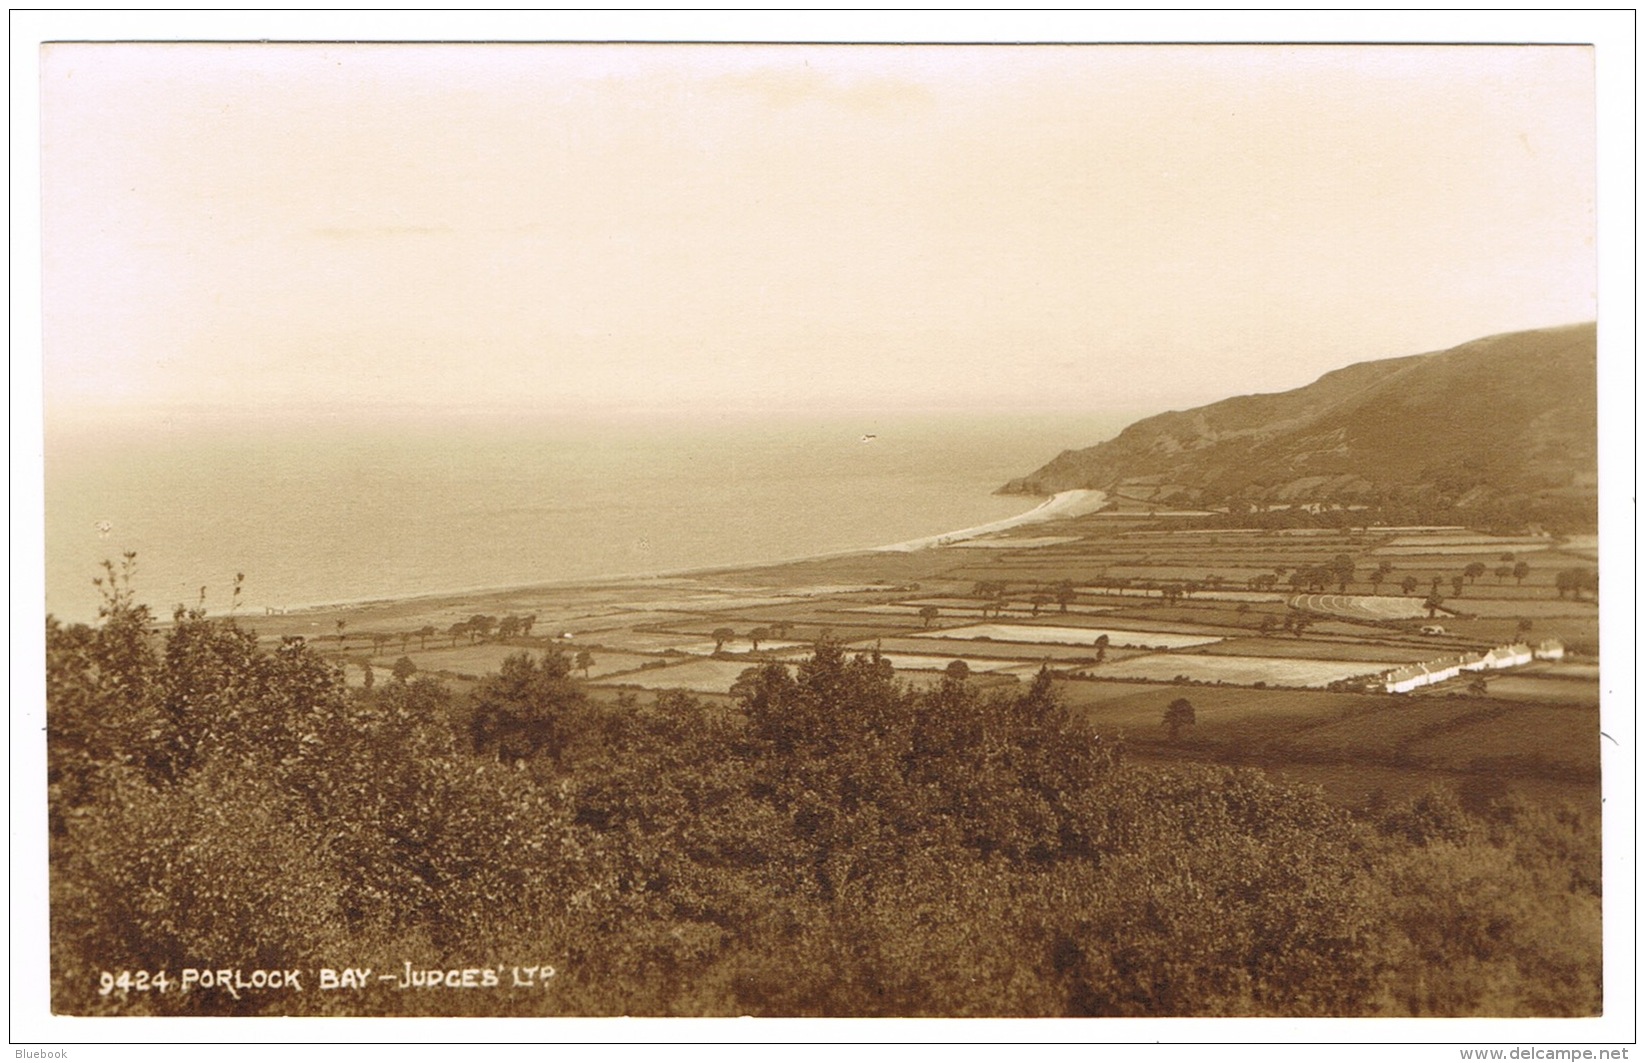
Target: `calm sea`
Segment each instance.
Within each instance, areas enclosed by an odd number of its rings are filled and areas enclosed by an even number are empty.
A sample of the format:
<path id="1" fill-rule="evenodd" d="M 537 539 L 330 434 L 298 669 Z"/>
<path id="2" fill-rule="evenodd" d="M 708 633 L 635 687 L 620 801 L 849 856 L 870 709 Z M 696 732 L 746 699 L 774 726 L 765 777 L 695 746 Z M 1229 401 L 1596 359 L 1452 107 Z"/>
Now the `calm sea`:
<path id="1" fill-rule="evenodd" d="M 479 419 L 385 420 L 365 425 L 325 419 L 302 425 L 149 427 L 139 432 L 48 433 L 46 456 L 46 609 L 64 620 L 93 619 L 99 598 L 91 582 L 103 559 L 138 552 L 137 595 L 163 613 L 207 589 L 207 608 L 224 611 L 235 572 L 245 573 L 244 607 L 248 612 L 321 603 L 758 562 L 887 544 L 1005 517 L 1032 507 L 1033 500 L 991 494 L 1005 480 L 1031 471 L 1063 450 L 1111 437 L 1128 415 L 874 415 L 820 419 L 728 417 L 709 423 L 672 420 L 492 424 Z"/>

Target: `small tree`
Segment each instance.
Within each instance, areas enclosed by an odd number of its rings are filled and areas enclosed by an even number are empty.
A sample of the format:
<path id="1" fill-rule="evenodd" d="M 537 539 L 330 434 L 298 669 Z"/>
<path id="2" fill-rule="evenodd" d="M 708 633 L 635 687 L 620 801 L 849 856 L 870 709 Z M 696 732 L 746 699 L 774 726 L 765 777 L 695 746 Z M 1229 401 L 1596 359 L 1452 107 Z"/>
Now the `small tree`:
<path id="1" fill-rule="evenodd" d="M 1176 742 L 1184 728 L 1195 725 L 1195 709 L 1186 698 L 1179 697 L 1172 701 L 1165 711 L 1163 717 L 1163 722 L 1168 731 L 1170 741 Z"/>
<path id="2" fill-rule="evenodd" d="M 1437 611 L 1443 604 L 1443 599 L 1436 593 L 1432 593 L 1424 601 L 1422 607 L 1428 610 L 1428 619 L 1433 619 Z"/>
<path id="3" fill-rule="evenodd" d="M 1346 593 L 1348 583 L 1352 580 L 1355 570 L 1355 565 L 1351 555 L 1340 553 L 1333 558 L 1328 567 L 1331 573 L 1331 577 L 1335 579 L 1339 587 L 1339 593 Z"/>
<path id="4" fill-rule="evenodd" d="M 945 669 L 946 678 L 955 682 L 963 682 L 968 679 L 970 672 L 969 664 L 962 659 L 957 659 L 950 662 Z"/>
<path id="5" fill-rule="evenodd" d="M 926 605 L 919 610 L 919 614 L 922 620 L 923 627 L 928 628 L 933 620 L 937 618 L 939 614 L 938 607 L 931 605 Z"/>
<path id="6" fill-rule="evenodd" d="M 416 632 L 420 640 L 420 648 L 426 650 L 428 638 L 437 634 L 437 629 L 432 625 L 425 625 Z"/>
<path id="7" fill-rule="evenodd" d="M 1407 595 L 1413 594 L 1418 586 L 1418 581 L 1416 577 L 1407 574 L 1402 580 L 1400 585 L 1403 593 Z"/>
<path id="8" fill-rule="evenodd" d="M 418 670 L 416 665 L 408 656 L 403 656 L 394 663 L 391 673 L 394 679 L 402 683 L 407 681 Z"/>
<path id="9" fill-rule="evenodd" d="M 1461 597 L 1465 583 L 1465 575 L 1456 575 L 1451 578 L 1450 582 L 1454 593 L 1453 597 Z"/>
<path id="10" fill-rule="evenodd" d="M 769 640 L 771 637 L 771 632 L 769 628 L 763 626 L 755 628 L 749 632 L 749 638 L 751 642 L 753 652 L 759 652 L 759 643 L 763 640 Z"/>
<path id="11" fill-rule="evenodd" d="M 1072 580 L 1062 580 L 1056 585 L 1055 597 L 1061 613 L 1067 613 L 1069 605 L 1076 599 Z"/>
<path id="12" fill-rule="evenodd" d="M 1496 567 L 1493 574 L 1496 576 L 1499 584 L 1504 583 L 1506 579 L 1512 575 L 1512 567 L 1505 564 Z"/>
<path id="13" fill-rule="evenodd" d="M 1469 583 L 1473 583 L 1486 572 L 1486 567 L 1484 563 L 1475 561 L 1470 563 L 1464 568 L 1463 573 Z"/>
<path id="14" fill-rule="evenodd" d="M 1529 575 L 1531 568 L 1527 562 L 1521 561 L 1515 563 L 1512 570 L 1512 574 L 1516 581 L 1516 585 L 1522 585 L 1524 579 Z"/>
<path id="15" fill-rule="evenodd" d="M 714 629 L 711 635 L 715 642 L 714 654 L 719 654 L 721 651 L 725 642 L 729 641 L 735 637 L 735 633 L 733 629 L 729 627 L 722 626 Z"/>
<path id="16" fill-rule="evenodd" d="M 1595 592 L 1597 599 L 1598 585 L 1597 573 L 1593 569 L 1573 568 L 1559 571 L 1555 578 L 1555 586 L 1560 598 L 1564 598 L 1567 592 L 1571 593 L 1575 601 L 1581 601 L 1583 592 L 1589 590 Z"/>
<path id="17" fill-rule="evenodd" d="M 1110 644 L 1110 636 L 1106 633 L 1102 633 L 1095 639 L 1094 644 L 1097 651 L 1097 663 L 1101 664 L 1104 660 Z"/>
<path id="18" fill-rule="evenodd" d="M 575 662 L 575 666 L 582 671 L 586 680 L 589 676 L 590 669 L 596 663 L 589 650 L 583 649 L 576 654 Z"/>

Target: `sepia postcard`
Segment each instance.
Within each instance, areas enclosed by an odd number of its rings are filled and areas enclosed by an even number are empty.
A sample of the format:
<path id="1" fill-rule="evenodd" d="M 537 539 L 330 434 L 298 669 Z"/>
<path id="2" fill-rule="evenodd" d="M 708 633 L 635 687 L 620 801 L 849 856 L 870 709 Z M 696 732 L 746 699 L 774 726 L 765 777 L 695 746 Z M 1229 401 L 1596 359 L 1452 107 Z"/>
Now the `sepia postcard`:
<path id="1" fill-rule="evenodd" d="M 900 19 L 898 33 L 793 21 L 787 31 L 545 17 L 476 31 L 257 33 L 167 31 L 165 22 L 41 21 L 25 65 L 37 168 L 12 185 L 38 222 L 13 239 L 39 275 L 14 291 L 14 457 L 35 521 L 13 550 L 13 912 L 14 1041 L 29 1050 L 150 1041 L 997 1040 L 1423 1043 L 1518 1050 L 1522 1059 L 1624 1059 L 1633 1035 L 1631 267 L 1610 253 L 1633 220 L 1609 159 L 1618 71 L 1634 62 L 1616 16 L 1407 22 L 1374 35 L 1363 18 L 1212 19 L 1193 38 L 1142 17 L 1021 23 Z M 418 1026 L 426 1018 L 534 1022 Z"/>

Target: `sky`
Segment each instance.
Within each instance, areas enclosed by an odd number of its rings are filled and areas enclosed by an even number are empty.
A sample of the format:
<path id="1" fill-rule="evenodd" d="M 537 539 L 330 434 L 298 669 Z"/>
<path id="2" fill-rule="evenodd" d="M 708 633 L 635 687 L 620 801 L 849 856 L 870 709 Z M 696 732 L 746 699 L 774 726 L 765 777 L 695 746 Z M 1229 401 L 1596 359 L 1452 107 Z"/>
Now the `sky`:
<path id="1" fill-rule="evenodd" d="M 722 411 L 1164 409 L 1296 386 L 1353 361 L 1431 351 L 1495 333 L 1596 317 L 1593 50 L 1584 47 L 477 45 L 51 44 L 41 56 L 44 383 L 48 424 L 181 409 L 266 416 L 398 410 Z"/>

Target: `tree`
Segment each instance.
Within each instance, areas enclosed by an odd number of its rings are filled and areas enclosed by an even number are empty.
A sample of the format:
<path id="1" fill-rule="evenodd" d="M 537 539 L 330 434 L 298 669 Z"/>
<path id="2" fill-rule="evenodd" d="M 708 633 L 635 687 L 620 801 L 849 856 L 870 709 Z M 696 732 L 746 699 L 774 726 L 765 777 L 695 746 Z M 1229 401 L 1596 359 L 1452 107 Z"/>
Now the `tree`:
<path id="1" fill-rule="evenodd" d="M 1034 593 L 1031 597 L 1031 616 L 1037 617 L 1041 609 L 1053 601 L 1053 596 L 1042 590 Z"/>
<path id="2" fill-rule="evenodd" d="M 938 607 L 931 605 L 925 605 L 919 610 L 919 614 L 922 620 L 922 626 L 928 628 L 933 620 L 938 617 L 939 611 Z"/>
<path id="3" fill-rule="evenodd" d="M 1465 583 L 1465 575 L 1454 575 L 1450 581 L 1455 597 L 1461 597 Z"/>
<path id="4" fill-rule="evenodd" d="M 1274 617 L 1270 614 L 1264 614 L 1261 618 L 1259 625 L 1259 631 L 1263 636 L 1267 636 L 1271 634 L 1275 625 Z"/>
<path id="5" fill-rule="evenodd" d="M 1055 596 L 1060 612 L 1066 613 L 1070 604 L 1076 599 L 1073 582 L 1065 579 L 1056 584 Z"/>
<path id="6" fill-rule="evenodd" d="M 468 632 L 472 641 L 488 639 L 495 627 L 497 622 L 494 616 L 476 614 L 468 620 Z"/>
<path id="7" fill-rule="evenodd" d="M 583 729 L 578 725 L 588 706 L 582 687 L 569 678 L 570 664 L 558 649 L 545 652 L 539 660 L 524 652 L 505 657 L 499 672 L 483 681 L 474 696 L 475 707 L 470 726 L 470 736 L 476 752 L 494 754 L 500 762 L 525 761 L 545 752 L 556 761 L 562 758 L 571 739 Z"/>
<path id="8" fill-rule="evenodd" d="M 403 656 L 394 663 L 392 670 L 392 675 L 395 680 L 403 683 L 409 680 L 417 671 L 417 666 L 409 657 Z"/>
<path id="9" fill-rule="evenodd" d="M 1417 588 L 1418 584 L 1417 578 L 1411 575 L 1407 575 L 1402 580 L 1400 585 L 1403 593 L 1407 595 L 1413 594 Z"/>
<path id="10" fill-rule="evenodd" d="M 426 650 L 427 646 L 427 638 L 437 635 L 437 629 L 432 625 L 425 625 L 417 631 L 420 642 L 420 649 Z"/>
<path id="11" fill-rule="evenodd" d="M 576 655 L 575 662 L 576 667 L 582 671 L 586 680 L 588 678 L 590 669 L 595 663 L 593 656 L 588 650 L 584 649 L 579 651 Z"/>
<path id="12" fill-rule="evenodd" d="M 1355 564 L 1352 557 L 1345 553 L 1340 553 L 1334 556 L 1328 567 L 1332 577 L 1337 581 L 1339 588 L 1339 593 L 1346 593 L 1348 583 L 1352 580 L 1355 570 Z"/>
<path id="13" fill-rule="evenodd" d="M 1486 571 L 1486 566 L 1483 562 L 1474 561 L 1465 566 L 1463 573 L 1469 583 L 1475 582 L 1479 576 L 1483 575 Z"/>
<path id="14" fill-rule="evenodd" d="M 1110 644 L 1110 637 L 1106 632 L 1097 636 L 1094 642 L 1095 647 L 1097 650 L 1097 664 L 1103 663 Z"/>
<path id="15" fill-rule="evenodd" d="M 1170 741 L 1176 742 L 1183 729 L 1195 724 L 1195 711 L 1191 703 L 1185 698 L 1179 698 L 1172 701 L 1166 709 L 1163 716 L 1163 724 L 1167 728 Z"/>
<path id="16" fill-rule="evenodd" d="M 505 640 L 515 637 L 519 630 L 520 620 L 517 616 L 509 615 L 502 618 L 498 625 L 497 634 L 499 638 Z"/>
<path id="17" fill-rule="evenodd" d="M 955 682 L 963 682 L 968 679 L 970 672 L 969 664 L 964 659 L 955 659 L 948 664 L 945 669 L 946 678 Z"/>
<path id="18" fill-rule="evenodd" d="M 447 633 L 451 638 L 451 644 L 454 648 L 459 638 L 467 634 L 468 630 L 468 622 L 458 621 L 449 626 Z"/>
<path id="19" fill-rule="evenodd" d="M 1528 576 L 1531 571 L 1531 566 L 1526 562 L 1520 561 L 1515 563 L 1512 570 L 1512 574 L 1516 581 L 1516 585 L 1522 585 L 1524 579 Z"/>
<path id="20" fill-rule="evenodd" d="M 1496 567 L 1493 573 L 1496 577 L 1500 585 L 1512 575 L 1512 567 L 1505 564 Z"/>
<path id="21" fill-rule="evenodd" d="M 389 642 L 390 638 L 387 634 L 378 632 L 371 635 L 371 639 L 373 647 L 373 652 L 378 655 L 381 655 L 384 646 Z"/>
<path id="22" fill-rule="evenodd" d="M 1559 571 L 1555 578 L 1555 586 L 1560 598 L 1564 598 L 1567 592 L 1571 593 L 1574 600 L 1581 601 L 1584 590 L 1591 590 L 1597 598 L 1599 588 L 1597 571 L 1586 568 L 1572 568 Z"/>
<path id="23" fill-rule="evenodd" d="M 335 624 L 337 641 L 340 649 L 343 645 L 345 640 L 345 630 L 347 626 L 347 621 L 343 619 L 336 619 Z"/>
<path id="24" fill-rule="evenodd" d="M 760 626 L 751 630 L 748 636 L 752 646 L 752 651 L 757 653 L 759 650 L 759 643 L 764 640 L 769 640 L 772 636 L 770 629 L 764 626 Z"/>
<path id="25" fill-rule="evenodd" d="M 374 671 L 369 659 L 361 662 L 363 673 L 363 688 L 370 691 L 374 686 Z"/>
<path id="26" fill-rule="evenodd" d="M 1483 696 L 1487 694 L 1488 690 L 1488 686 L 1485 677 L 1481 674 L 1476 673 L 1471 680 L 1467 688 L 1469 694 L 1476 696 Z"/>
<path id="27" fill-rule="evenodd" d="M 1443 599 L 1436 592 L 1429 594 L 1421 606 L 1428 610 L 1428 618 L 1433 619 L 1437 611 L 1443 604 Z"/>
<path id="28" fill-rule="evenodd" d="M 1384 578 L 1385 574 L 1379 570 L 1374 570 L 1368 578 L 1374 594 L 1378 593 L 1380 585 Z"/>

